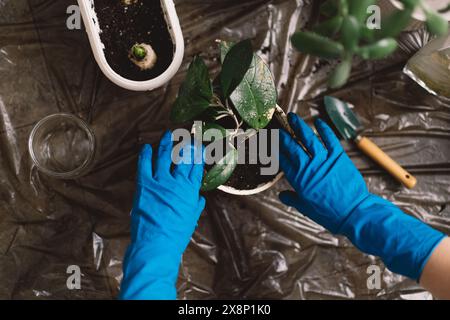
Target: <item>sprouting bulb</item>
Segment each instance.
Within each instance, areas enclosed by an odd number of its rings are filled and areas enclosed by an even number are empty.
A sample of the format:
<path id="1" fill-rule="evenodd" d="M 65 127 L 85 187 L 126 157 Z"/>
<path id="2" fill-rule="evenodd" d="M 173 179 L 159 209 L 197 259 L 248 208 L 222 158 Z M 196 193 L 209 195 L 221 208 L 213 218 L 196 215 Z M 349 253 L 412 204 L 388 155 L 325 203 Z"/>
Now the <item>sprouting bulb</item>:
<path id="1" fill-rule="evenodd" d="M 155 52 L 149 44 L 142 43 L 140 44 L 135 44 L 131 49 L 129 55 L 130 60 L 142 70 L 147 70 L 152 69 L 155 65 L 157 61 L 157 57 Z"/>

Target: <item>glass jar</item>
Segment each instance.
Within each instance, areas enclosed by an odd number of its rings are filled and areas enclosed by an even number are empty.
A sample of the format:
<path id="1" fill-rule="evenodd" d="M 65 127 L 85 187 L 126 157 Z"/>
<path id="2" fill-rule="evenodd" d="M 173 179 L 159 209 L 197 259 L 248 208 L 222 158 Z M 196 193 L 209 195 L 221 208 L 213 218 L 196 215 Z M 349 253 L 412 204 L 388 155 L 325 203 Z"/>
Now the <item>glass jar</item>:
<path id="1" fill-rule="evenodd" d="M 95 150 L 95 137 L 88 124 L 83 120 L 71 114 L 63 113 L 58 113 L 46 117 L 39 121 L 32 130 L 29 139 L 29 153 L 34 163 L 39 171 L 49 176 L 64 179 L 71 179 L 78 178 L 86 174 L 90 168 L 93 161 Z"/>

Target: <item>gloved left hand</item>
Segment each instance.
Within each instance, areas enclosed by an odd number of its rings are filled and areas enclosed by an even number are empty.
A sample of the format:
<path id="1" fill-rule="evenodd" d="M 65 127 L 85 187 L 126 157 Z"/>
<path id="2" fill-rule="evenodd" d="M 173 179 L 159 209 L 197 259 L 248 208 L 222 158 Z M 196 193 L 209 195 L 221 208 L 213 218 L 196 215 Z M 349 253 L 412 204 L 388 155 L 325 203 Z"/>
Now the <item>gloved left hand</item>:
<path id="1" fill-rule="evenodd" d="M 163 136 L 159 146 L 158 155 L 154 169 L 152 165 L 152 147 L 146 144 L 141 151 L 138 164 L 137 187 L 131 217 L 131 243 L 126 253 L 123 269 L 124 274 L 120 294 L 120 299 L 176 299 L 176 282 L 182 255 L 185 250 L 196 227 L 198 220 L 205 205 L 205 199 L 199 194 L 203 175 L 203 163 L 199 164 L 178 164 L 171 171 L 172 159 L 172 143 L 171 134 L 168 130 Z"/>

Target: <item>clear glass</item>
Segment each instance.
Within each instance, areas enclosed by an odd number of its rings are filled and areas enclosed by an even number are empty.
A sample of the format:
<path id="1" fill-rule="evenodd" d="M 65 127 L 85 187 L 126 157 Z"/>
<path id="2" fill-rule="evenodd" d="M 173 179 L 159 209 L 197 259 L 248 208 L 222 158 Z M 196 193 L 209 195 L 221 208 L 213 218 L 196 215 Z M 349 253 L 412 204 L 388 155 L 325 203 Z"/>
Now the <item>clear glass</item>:
<path id="1" fill-rule="evenodd" d="M 73 115 L 64 113 L 59 113 L 45 117 L 36 124 L 31 133 L 29 139 L 29 151 L 32 159 L 39 171 L 53 177 L 64 179 L 71 179 L 78 178 L 86 174 L 89 169 L 94 157 L 95 149 L 95 137 L 88 124 L 83 120 Z"/>

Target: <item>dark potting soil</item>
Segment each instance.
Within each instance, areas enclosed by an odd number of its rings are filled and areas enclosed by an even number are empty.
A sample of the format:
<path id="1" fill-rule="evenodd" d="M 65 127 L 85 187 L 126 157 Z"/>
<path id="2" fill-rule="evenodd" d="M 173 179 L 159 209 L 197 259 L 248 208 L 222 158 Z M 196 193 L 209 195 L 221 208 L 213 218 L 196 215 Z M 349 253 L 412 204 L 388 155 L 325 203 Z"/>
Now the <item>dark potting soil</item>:
<path id="1" fill-rule="evenodd" d="M 258 164 L 254 165 L 246 165 L 237 165 L 235 170 L 229 180 L 224 184 L 239 190 L 251 190 L 256 188 L 261 185 L 269 182 L 273 180 L 277 175 L 260 175 L 262 165 Z"/>
<path id="2" fill-rule="evenodd" d="M 105 46 L 104 52 L 107 60 L 112 69 L 120 75 L 130 80 L 141 81 L 149 80 L 157 77 L 167 70 L 174 56 L 174 47 L 164 15 L 160 0 L 138 0 L 137 3 L 126 6 L 119 0 L 94 0 L 95 9 L 101 30 L 101 40 Z M 131 48 L 136 43 L 145 43 L 152 46 L 157 56 L 157 63 L 152 69 L 143 71 L 131 61 L 128 56 Z"/>
<path id="3" fill-rule="evenodd" d="M 258 164 L 248 164 L 242 165 L 238 164 L 235 170 L 229 180 L 224 184 L 239 190 L 251 190 L 256 188 L 275 179 L 279 172 L 274 175 L 261 175 L 261 168 L 270 166 L 268 165 L 263 165 L 258 162 Z M 266 128 L 269 132 L 267 133 L 267 137 L 271 137 L 270 130 L 282 128 L 276 117 L 275 116 Z M 248 146 L 246 146 L 246 157 L 248 160 Z M 269 139 L 268 147 L 269 153 L 271 144 Z"/>

